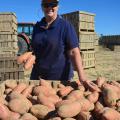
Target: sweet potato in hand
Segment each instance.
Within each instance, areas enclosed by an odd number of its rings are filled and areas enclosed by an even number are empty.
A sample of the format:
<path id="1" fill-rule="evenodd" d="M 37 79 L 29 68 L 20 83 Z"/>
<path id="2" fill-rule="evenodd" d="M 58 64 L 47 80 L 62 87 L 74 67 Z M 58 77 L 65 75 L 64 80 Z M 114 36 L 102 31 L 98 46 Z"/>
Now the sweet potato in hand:
<path id="1" fill-rule="evenodd" d="M 32 54 L 32 52 L 27 52 L 17 57 L 17 62 L 18 64 L 22 64 L 23 62 L 27 62 L 26 61 Z"/>
<path id="2" fill-rule="evenodd" d="M 26 61 L 24 65 L 24 68 L 27 70 L 31 69 L 33 65 L 35 62 L 36 57 L 34 55 L 30 55 L 28 59 Z"/>

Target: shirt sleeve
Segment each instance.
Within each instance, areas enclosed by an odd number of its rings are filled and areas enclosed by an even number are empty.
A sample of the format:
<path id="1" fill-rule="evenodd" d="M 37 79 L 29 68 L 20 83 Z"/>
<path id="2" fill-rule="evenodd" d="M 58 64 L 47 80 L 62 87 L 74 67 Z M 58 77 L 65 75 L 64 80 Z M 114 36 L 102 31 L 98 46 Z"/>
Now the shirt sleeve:
<path id="1" fill-rule="evenodd" d="M 79 47 L 79 41 L 75 30 L 72 24 L 68 22 L 67 22 L 65 36 L 65 44 L 67 49 L 69 50 L 74 48 Z"/>

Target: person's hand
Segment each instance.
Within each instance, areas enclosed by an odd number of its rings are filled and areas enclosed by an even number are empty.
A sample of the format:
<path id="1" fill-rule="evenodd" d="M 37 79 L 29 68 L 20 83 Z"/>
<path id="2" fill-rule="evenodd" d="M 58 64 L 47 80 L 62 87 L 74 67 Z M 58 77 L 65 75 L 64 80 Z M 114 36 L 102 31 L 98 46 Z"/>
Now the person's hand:
<path id="1" fill-rule="evenodd" d="M 89 80 L 84 80 L 82 81 L 77 81 L 78 86 L 79 85 L 83 85 L 85 88 L 90 90 L 91 91 L 96 91 L 100 92 L 101 91 L 96 84 Z"/>

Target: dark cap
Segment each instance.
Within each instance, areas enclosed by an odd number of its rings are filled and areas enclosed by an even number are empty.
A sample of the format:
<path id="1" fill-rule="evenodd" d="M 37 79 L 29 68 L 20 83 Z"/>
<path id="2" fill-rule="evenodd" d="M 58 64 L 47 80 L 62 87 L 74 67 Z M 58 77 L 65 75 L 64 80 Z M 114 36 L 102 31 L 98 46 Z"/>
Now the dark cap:
<path id="1" fill-rule="evenodd" d="M 42 0 L 42 3 L 48 3 L 55 2 L 59 2 L 59 0 Z"/>

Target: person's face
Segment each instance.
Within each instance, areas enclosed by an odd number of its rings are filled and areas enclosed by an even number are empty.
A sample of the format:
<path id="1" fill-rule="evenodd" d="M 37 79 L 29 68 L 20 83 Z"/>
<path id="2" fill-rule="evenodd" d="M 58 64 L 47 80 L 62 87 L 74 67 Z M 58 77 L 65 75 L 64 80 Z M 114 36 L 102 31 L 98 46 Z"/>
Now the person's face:
<path id="1" fill-rule="evenodd" d="M 44 4 L 42 6 L 43 11 L 45 15 L 45 17 L 51 17 L 52 18 L 56 16 L 58 11 L 58 4 L 55 4 L 51 2 Z"/>

